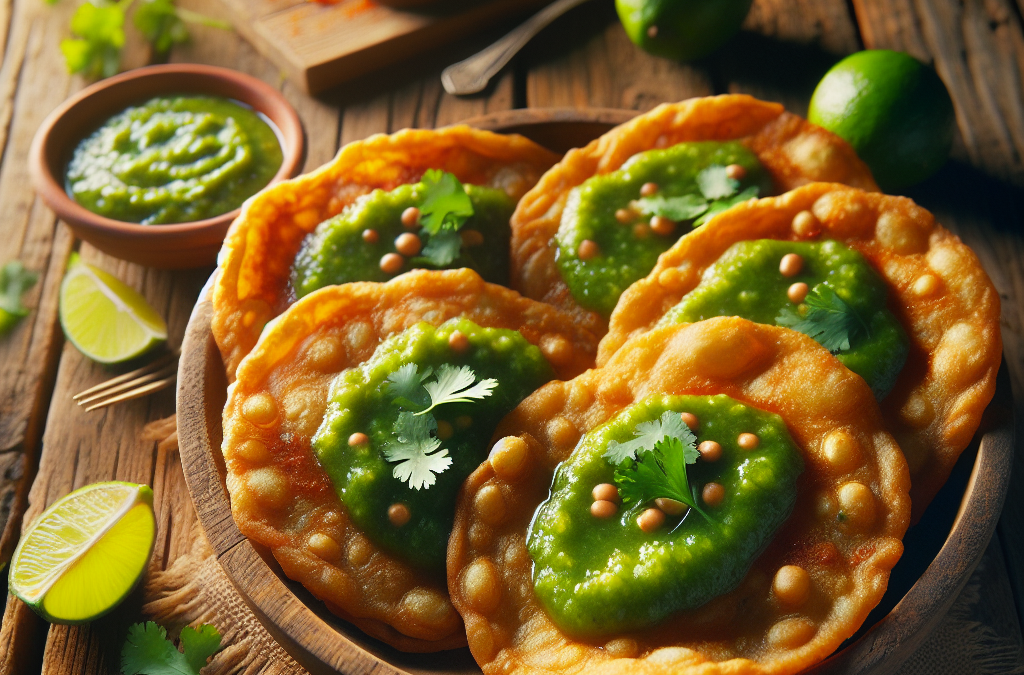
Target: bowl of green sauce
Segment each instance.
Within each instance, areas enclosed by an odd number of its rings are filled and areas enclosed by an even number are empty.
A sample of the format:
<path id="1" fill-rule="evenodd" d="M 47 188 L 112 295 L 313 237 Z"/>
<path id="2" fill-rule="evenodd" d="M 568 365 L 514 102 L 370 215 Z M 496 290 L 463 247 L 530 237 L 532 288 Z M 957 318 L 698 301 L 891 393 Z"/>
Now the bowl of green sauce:
<path id="1" fill-rule="evenodd" d="M 77 236 L 110 255 L 149 266 L 175 269 L 213 265 L 226 232 L 245 200 L 268 185 L 297 175 L 304 161 L 305 145 L 302 124 L 296 112 L 279 91 L 259 80 L 236 71 L 197 64 L 170 64 L 137 69 L 92 85 L 69 99 L 46 119 L 35 136 L 28 160 L 35 190 Z"/>

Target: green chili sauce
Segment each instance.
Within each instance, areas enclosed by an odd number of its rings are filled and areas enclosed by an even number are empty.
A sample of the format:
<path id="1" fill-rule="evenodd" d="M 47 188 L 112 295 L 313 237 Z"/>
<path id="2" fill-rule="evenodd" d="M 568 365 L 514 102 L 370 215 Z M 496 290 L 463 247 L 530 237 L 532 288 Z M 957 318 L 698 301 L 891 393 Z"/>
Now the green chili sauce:
<path id="1" fill-rule="evenodd" d="M 595 637 L 639 630 L 656 625 L 677 612 L 695 608 L 734 589 L 792 511 L 796 498 L 796 482 L 803 469 L 803 459 L 780 416 L 745 405 L 727 396 L 664 396 L 655 396 L 625 408 L 616 417 L 585 435 L 568 460 L 557 467 L 549 498 L 538 507 L 528 533 L 527 545 L 534 563 L 533 582 L 537 598 L 556 625 L 571 636 Z M 592 489 L 599 484 L 613 482 L 615 468 L 604 455 L 609 441 L 631 441 L 637 424 L 658 419 L 665 411 L 692 412 L 699 420 L 697 443 L 712 439 L 721 445 L 722 455 L 715 461 L 699 459 L 687 468 L 688 482 L 708 519 L 691 509 L 681 516 L 668 516 L 660 528 L 647 534 L 636 523 L 640 513 L 653 506 L 653 500 L 620 508 L 615 515 L 604 520 L 591 515 Z M 702 488 L 712 481 L 724 486 L 724 499 L 715 507 L 700 501 Z M 760 442 L 752 451 L 740 448 L 737 439 L 741 433 L 756 433 Z"/>
<path id="2" fill-rule="evenodd" d="M 395 240 L 403 233 L 413 231 L 403 226 L 401 216 L 408 207 L 420 207 L 424 198 L 424 184 L 404 184 L 390 191 L 376 190 L 358 200 L 340 214 L 322 223 L 306 239 L 293 264 L 291 281 L 296 297 L 300 298 L 324 286 L 359 281 L 386 281 L 413 268 L 438 269 L 424 259 L 415 257 L 407 261 L 401 269 L 393 273 L 384 272 L 379 264 L 384 255 L 397 252 Z M 508 283 L 510 227 L 509 220 L 515 208 L 515 201 L 502 190 L 466 184 L 465 189 L 473 206 L 474 214 L 467 219 L 460 230 L 463 240 L 458 256 L 446 268 L 454 269 L 468 267 L 475 270 L 487 281 L 504 285 Z M 375 233 L 370 240 L 363 235 L 367 230 Z M 467 233 L 475 233 L 480 236 L 475 240 L 468 238 Z"/>
<path id="3" fill-rule="evenodd" d="M 755 322 L 774 325 L 782 307 L 794 305 L 786 293 L 793 283 L 804 282 L 810 288 L 824 282 L 857 313 L 867 330 L 851 341 L 850 349 L 834 354 L 846 367 L 861 376 L 880 400 L 890 391 L 905 362 L 909 349 L 909 341 L 898 320 L 886 307 L 887 285 L 861 254 L 837 241 L 795 242 L 772 240 L 741 241 L 729 248 L 715 264 L 706 271 L 700 283 L 661 319 L 659 325 L 697 321 L 718 316 L 739 316 Z M 784 276 L 779 269 L 782 257 L 790 253 L 798 254 L 804 260 L 800 272 L 793 276 Z"/>
<path id="4" fill-rule="evenodd" d="M 77 202 L 92 212 L 120 221 L 147 224 L 180 223 L 207 219 L 233 210 L 269 183 L 283 162 L 282 150 L 274 129 L 259 114 L 227 99 L 201 96 L 158 97 L 118 113 L 77 146 L 66 173 L 66 192 Z"/>
<path id="5" fill-rule="evenodd" d="M 634 210 L 634 216 L 622 223 L 616 216 L 617 211 L 630 208 L 632 202 L 641 198 L 641 188 L 646 183 L 656 183 L 660 197 L 677 197 L 701 194 L 696 179 L 701 170 L 713 166 L 740 165 L 746 174 L 739 182 L 738 192 L 755 185 L 761 197 L 772 194 L 772 180 L 756 156 L 739 141 L 681 143 L 666 149 L 643 152 L 632 157 L 619 170 L 590 178 L 570 192 L 555 239 L 557 266 L 573 297 L 580 306 L 609 316 L 623 290 L 651 272 L 659 256 L 692 228 L 694 219 L 679 222 L 672 233 L 660 236 L 646 224 L 652 218 Z M 592 259 L 582 260 L 579 254 L 580 246 L 586 239 L 595 242 L 600 252 Z"/>
<path id="6" fill-rule="evenodd" d="M 517 331 L 481 327 L 466 319 L 453 319 L 436 328 L 422 322 L 383 342 L 369 361 L 340 373 L 332 385 L 327 413 L 313 440 L 313 448 L 355 524 L 379 546 L 411 564 L 443 576 L 447 544 L 454 517 L 456 495 L 466 477 L 488 456 L 492 434 L 499 421 L 530 393 L 555 376 L 539 349 L 525 340 Z M 436 370 L 441 364 L 468 365 L 480 379 L 493 378 L 498 382 L 490 396 L 472 402 L 443 404 L 432 410 L 439 424 L 448 424 L 452 433 L 441 445 L 453 462 L 428 488 L 414 489 L 394 476 L 395 464 L 385 459 L 384 448 L 395 440 L 394 426 L 400 410 L 389 391 L 387 377 L 409 362 Z M 393 504 L 404 504 L 412 517 L 399 527 L 389 519 L 388 510 Z M 458 354 L 448 343 L 456 329 L 468 337 L 469 348 Z M 351 433 L 366 433 L 369 443 L 352 447 L 347 443 Z"/>

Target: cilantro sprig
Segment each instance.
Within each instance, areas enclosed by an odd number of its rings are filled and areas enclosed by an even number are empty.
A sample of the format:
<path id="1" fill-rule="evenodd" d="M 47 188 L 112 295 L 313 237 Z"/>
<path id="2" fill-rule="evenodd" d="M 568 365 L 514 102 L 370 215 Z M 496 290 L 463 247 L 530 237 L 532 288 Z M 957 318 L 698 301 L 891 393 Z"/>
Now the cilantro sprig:
<path id="1" fill-rule="evenodd" d="M 133 624 L 129 629 L 128 636 L 121 653 L 121 672 L 125 675 L 199 675 L 200 669 L 206 665 L 207 659 L 220 649 L 222 637 L 213 625 L 205 624 L 196 629 L 189 627 L 182 628 L 180 642 L 184 652 L 179 651 L 172 642 L 168 640 L 166 630 L 154 622 Z"/>
<path id="2" fill-rule="evenodd" d="M 835 353 L 849 350 L 852 344 L 859 336 L 868 332 L 868 327 L 854 309 L 847 304 L 831 287 L 824 283 L 819 283 L 810 290 L 800 306 L 786 305 L 775 319 L 776 324 L 806 334 L 814 339 L 831 352 Z"/>
<path id="3" fill-rule="evenodd" d="M 421 180 L 424 187 L 424 198 L 419 208 L 420 212 L 421 238 L 426 238 L 426 243 L 417 261 L 441 267 L 447 266 L 458 257 L 462 242 L 458 231 L 474 213 L 473 205 L 462 183 L 453 174 L 436 169 L 430 169 L 425 172 Z"/>
<path id="4" fill-rule="evenodd" d="M 79 6 L 72 17 L 70 27 L 73 37 L 62 40 L 60 47 L 64 55 L 68 71 L 72 73 L 81 73 L 89 77 L 110 77 L 120 70 L 121 53 L 126 40 L 124 27 L 126 15 L 136 0 L 89 0 Z M 133 16 L 133 23 L 157 52 L 165 53 L 175 44 L 187 42 L 190 38 L 186 22 L 231 30 L 230 24 L 175 6 L 173 0 L 141 0 Z M 45 0 L 51 5 L 60 0 Z"/>
<path id="5" fill-rule="evenodd" d="M 667 411 L 657 420 L 638 424 L 634 432 L 635 438 L 624 443 L 610 441 L 604 455 L 615 466 L 614 479 L 624 504 L 643 504 L 659 498 L 673 499 L 686 505 L 710 520 L 709 516 L 700 508 L 688 480 L 686 466 L 695 463 L 699 456 L 696 446 L 696 438 L 677 412 Z"/>
<path id="6" fill-rule="evenodd" d="M 636 204 L 643 214 L 650 216 L 662 216 L 678 222 L 694 219 L 693 227 L 702 225 L 715 215 L 739 203 L 759 196 L 759 187 L 751 186 L 739 192 L 740 182 L 733 178 L 729 177 L 725 165 L 711 165 L 700 171 L 695 178 L 700 194 L 693 193 L 675 197 L 656 195 L 639 199 Z"/>
<path id="7" fill-rule="evenodd" d="M 392 403 L 400 408 L 410 408 L 400 412 L 393 428 L 393 439 L 385 443 L 384 457 L 395 465 L 392 476 L 417 490 L 428 488 L 434 484 L 437 476 L 447 470 L 452 461 L 436 436 L 438 425 L 432 411 L 442 405 L 460 402 L 470 402 L 488 397 L 499 383 L 492 377 L 478 381 L 473 370 L 467 366 L 456 367 L 445 363 L 436 372 L 429 367 L 421 371 L 416 364 L 410 363 L 400 367 L 387 378 L 388 393 L 392 396 Z"/>
<path id="8" fill-rule="evenodd" d="M 14 260 L 4 265 L 0 270 L 0 335 L 4 334 L 16 325 L 20 319 L 28 315 L 28 311 L 22 304 L 20 296 L 37 281 L 38 275 L 33 272 L 26 270 L 20 261 Z"/>

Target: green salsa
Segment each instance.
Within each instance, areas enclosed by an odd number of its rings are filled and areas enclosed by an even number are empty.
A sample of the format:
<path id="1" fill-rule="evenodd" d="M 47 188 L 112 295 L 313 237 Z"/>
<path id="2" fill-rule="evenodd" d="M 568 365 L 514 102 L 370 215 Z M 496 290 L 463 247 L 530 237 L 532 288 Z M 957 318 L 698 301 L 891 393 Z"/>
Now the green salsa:
<path id="1" fill-rule="evenodd" d="M 674 613 L 696 608 L 735 588 L 794 508 L 797 479 L 803 469 L 803 459 L 780 416 L 745 405 L 727 396 L 664 396 L 654 396 L 625 408 L 616 417 L 586 434 L 568 459 L 557 467 L 548 499 L 538 507 L 528 533 L 527 545 L 534 563 L 533 580 L 536 596 L 556 625 L 570 635 L 593 637 L 653 627 Z M 715 440 L 721 447 L 721 456 L 713 461 L 701 458 L 687 468 L 690 485 L 700 504 L 702 487 L 713 482 L 724 487 L 724 496 L 717 505 L 702 504 L 708 519 L 691 509 L 681 516 L 668 516 L 658 529 L 645 533 L 636 522 L 640 513 L 654 505 L 653 500 L 622 507 L 611 517 L 601 519 L 591 514 L 594 486 L 612 482 L 615 468 L 604 455 L 609 441 L 628 442 L 638 424 L 658 419 L 665 411 L 688 412 L 699 418 L 697 441 Z M 757 434 L 759 441 L 755 449 L 741 449 L 737 438 L 743 433 Z"/>
<path id="2" fill-rule="evenodd" d="M 692 199 L 704 199 L 697 178 L 704 169 L 740 165 L 744 174 L 735 189 L 740 196 L 749 188 L 756 187 L 758 196 L 772 194 L 772 180 L 755 155 L 740 142 L 690 142 L 637 154 L 616 171 L 592 177 L 570 191 L 555 240 L 557 244 L 557 266 L 573 297 L 580 306 L 609 317 L 623 290 L 651 272 L 659 255 L 667 250 L 692 227 L 696 217 L 680 221 L 670 233 L 659 234 L 648 225 L 651 217 L 635 206 L 645 183 L 656 184 L 658 196 L 668 198 L 688 196 Z M 597 244 L 597 253 L 587 259 L 581 259 L 581 246 L 586 240 Z"/>
<path id="3" fill-rule="evenodd" d="M 718 316 L 739 316 L 759 323 L 774 324 L 782 308 L 794 305 L 787 294 L 791 284 L 803 282 L 811 289 L 820 283 L 826 284 L 860 317 L 866 329 L 851 341 L 849 349 L 836 352 L 837 357 L 847 368 L 863 377 L 880 401 L 890 391 L 908 355 L 909 341 L 897 318 L 886 307 L 887 288 L 884 281 L 862 255 L 837 241 L 795 242 L 772 240 L 757 240 L 735 243 L 703 276 L 702 281 L 660 320 L 659 325 L 697 321 Z M 802 267 L 797 275 L 785 276 L 780 271 L 780 262 L 786 254 L 798 254 L 802 259 Z"/>
<path id="4" fill-rule="evenodd" d="M 390 191 L 376 190 L 358 200 L 340 214 L 322 223 L 305 240 L 292 268 L 292 283 L 296 297 L 300 298 L 324 286 L 359 281 L 386 281 L 412 268 L 439 269 L 423 257 L 413 257 L 392 273 L 382 270 L 381 261 L 385 255 L 398 253 L 396 238 L 411 231 L 402 224 L 402 214 L 406 209 L 422 205 L 426 190 L 423 182 L 402 185 Z M 475 213 L 467 219 L 460 230 L 462 241 L 458 255 L 445 269 L 468 267 L 478 272 L 487 281 L 506 285 L 508 281 L 510 228 L 509 220 L 515 208 L 515 201 L 502 190 L 466 184 L 465 188 Z"/>
<path id="5" fill-rule="evenodd" d="M 521 400 L 555 375 L 539 350 L 516 331 L 481 327 L 466 319 L 453 319 L 436 328 L 422 322 L 382 342 L 371 359 L 338 375 L 331 387 L 327 413 L 313 440 L 313 449 L 355 524 L 379 546 L 414 565 L 443 576 L 447 544 L 454 517 L 455 499 L 462 482 L 487 456 L 495 427 Z M 407 363 L 436 371 L 444 364 L 470 367 L 479 378 L 495 378 L 497 385 L 486 399 L 443 404 L 432 410 L 438 425 L 432 436 L 442 441 L 439 451 L 445 450 L 453 463 L 428 487 L 415 489 L 395 476 L 395 463 L 388 461 L 384 451 L 396 442 L 395 424 L 401 411 L 409 409 L 396 404 L 388 378 Z M 388 515 L 393 505 L 405 505 L 409 519 L 397 526 Z M 458 351 L 449 341 L 456 330 L 468 338 L 468 347 Z M 352 433 L 366 434 L 368 442 L 349 445 Z"/>
<path id="6" fill-rule="evenodd" d="M 269 183 L 282 164 L 282 150 L 275 131 L 259 114 L 227 99 L 201 96 L 158 97 L 120 112 L 78 145 L 69 164 L 66 177 L 66 191 L 77 202 L 92 212 L 120 221 L 147 224 L 180 223 L 201 220 L 229 212 Z"/>

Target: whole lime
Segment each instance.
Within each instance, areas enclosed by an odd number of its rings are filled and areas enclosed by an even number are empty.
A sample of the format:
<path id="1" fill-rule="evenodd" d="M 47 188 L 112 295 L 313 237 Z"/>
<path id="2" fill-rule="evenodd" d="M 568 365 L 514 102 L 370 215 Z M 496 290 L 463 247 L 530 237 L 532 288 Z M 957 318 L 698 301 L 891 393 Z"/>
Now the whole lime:
<path id="1" fill-rule="evenodd" d="M 895 190 L 920 182 L 938 170 L 948 158 L 955 132 L 955 114 L 948 91 L 934 70 L 906 53 L 886 50 L 870 50 L 856 53 L 844 59 L 831 68 L 816 87 L 810 103 L 808 119 L 845 139 L 869 166 L 879 186 L 886 190 Z"/>
<path id="2" fill-rule="evenodd" d="M 687 61 L 699 58 L 712 52 L 723 44 L 738 31 L 752 4 L 752 0 L 616 0 L 616 9 L 627 34 L 633 43 L 652 54 L 672 59 Z"/>

